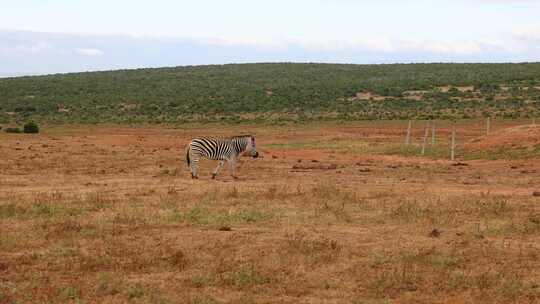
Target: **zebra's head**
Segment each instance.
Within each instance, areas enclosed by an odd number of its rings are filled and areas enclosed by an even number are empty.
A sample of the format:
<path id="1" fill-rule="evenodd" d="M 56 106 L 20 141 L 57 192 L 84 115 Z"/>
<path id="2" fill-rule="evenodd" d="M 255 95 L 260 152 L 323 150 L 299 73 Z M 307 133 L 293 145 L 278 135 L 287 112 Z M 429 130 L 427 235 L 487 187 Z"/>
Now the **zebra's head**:
<path id="1" fill-rule="evenodd" d="M 253 158 L 257 158 L 259 155 L 258 151 L 256 149 L 255 139 L 253 136 L 249 136 L 249 140 L 248 144 L 246 148 L 246 150 Z"/>
<path id="2" fill-rule="evenodd" d="M 237 154 L 241 154 L 245 156 L 250 156 L 254 158 L 260 157 L 259 156 L 259 152 L 257 152 L 257 148 L 255 144 L 255 139 L 256 138 L 251 135 L 242 135 L 238 136 L 234 136 L 231 138 L 233 146 L 234 146 Z"/>
<path id="3" fill-rule="evenodd" d="M 258 158 L 259 154 L 256 149 L 255 139 L 254 136 L 250 135 L 239 135 L 241 136 L 236 136 L 232 137 L 232 141 L 236 148 L 237 153 L 246 156 L 250 156 L 254 158 Z"/>

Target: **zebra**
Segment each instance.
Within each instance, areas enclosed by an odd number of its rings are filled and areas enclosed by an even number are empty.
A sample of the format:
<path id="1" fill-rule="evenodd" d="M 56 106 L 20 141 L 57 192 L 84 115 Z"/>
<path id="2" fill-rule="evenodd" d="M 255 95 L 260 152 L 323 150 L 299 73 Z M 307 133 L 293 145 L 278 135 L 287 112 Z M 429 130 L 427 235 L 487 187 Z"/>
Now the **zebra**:
<path id="1" fill-rule="evenodd" d="M 223 165 L 227 161 L 230 167 L 231 176 L 235 179 L 237 179 L 236 172 L 236 162 L 237 158 L 241 153 L 246 152 L 255 159 L 260 155 L 256 150 L 255 139 L 252 135 L 241 135 L 228 138 L 210 138 L 204 137 L 192 139 L 187 148 L 186 157 L 188 166 L 190 167 L 192 179 L 198 179 L 197 170 L 197 164 L 201 157 L 214 160 L 219 160 L 219 164 L 213 172 L 212 175 L 212 179 L 214 179 Z"/>

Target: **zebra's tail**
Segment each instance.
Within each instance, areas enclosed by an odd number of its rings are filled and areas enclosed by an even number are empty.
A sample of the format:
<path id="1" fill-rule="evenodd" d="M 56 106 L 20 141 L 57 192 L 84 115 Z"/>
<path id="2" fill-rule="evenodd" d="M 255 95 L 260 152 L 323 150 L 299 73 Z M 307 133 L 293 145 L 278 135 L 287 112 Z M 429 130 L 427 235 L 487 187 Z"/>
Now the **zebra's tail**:
<path id="1" fill-rule="evenodd" d="M 189 154 L 190 150 L 190 146 L 188 146 L 186 154 L 186 158 L 188 166 L 189 167 L 191 162 L 190 159 L 190 152 Z"/>

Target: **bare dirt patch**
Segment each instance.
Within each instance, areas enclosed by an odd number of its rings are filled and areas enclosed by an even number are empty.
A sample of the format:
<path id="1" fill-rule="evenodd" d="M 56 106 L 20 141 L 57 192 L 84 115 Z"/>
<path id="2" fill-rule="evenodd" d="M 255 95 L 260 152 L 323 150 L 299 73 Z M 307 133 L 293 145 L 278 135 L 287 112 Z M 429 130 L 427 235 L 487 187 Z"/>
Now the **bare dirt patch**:
<path id="1" fill-rule="evenodd" d="M 454 88 L 459 91 L 462 92 L 473 92 L 474 90 L 474 86 L 453 86 L 448 85 L 444 86 L 437 87 L 441 92 L 446 93 L 453 89 Z"/>
<path id="2" fill-rule="evenodd" d="M 527 149 L 534 148 L 540 144 L 540 125 L 524 125 L 499 130 L 490 134 L 490 135 L 480 137 L 470 140 L 465 146 L 466 149 L 473 150 L 497 150 L 504 149 L 508 150 L 519 149 Z"/>
<path id="3" fill-rule="evenodd" d="M 355 97 L 349 98 L 350 101 L 361 100 L 365 100 L 382 101 L 388 99 L 392 99 L 395 97 L 387 96 L 382 96 L 375 93 L 369 92 L 358 92 Z"/>

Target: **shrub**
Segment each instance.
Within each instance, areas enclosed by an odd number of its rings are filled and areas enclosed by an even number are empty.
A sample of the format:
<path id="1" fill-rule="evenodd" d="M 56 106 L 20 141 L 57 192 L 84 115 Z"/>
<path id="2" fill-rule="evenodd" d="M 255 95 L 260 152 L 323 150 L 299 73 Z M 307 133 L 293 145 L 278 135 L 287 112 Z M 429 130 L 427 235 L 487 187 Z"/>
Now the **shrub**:
<path id="1" fill-rule="evenodd" d="M 17 128 L 7 127 L 9 128 L 6 128 L 3 130 L 7 133 L 22 133 L 20 128 L 16 127 Z"/>
<path id="2" fill-rule="evenodd" d="M 23 112 L 35 112 L 37 109 L 35 107 L 29 106 L 22 106 L 20 107 L 16 107 L 14 110 L 14 112 L 18 112 L 16 113 Z"/>
<path id="3" fill-rule="evenodd" d="M 29 122 L 24 125 L 24 133 L 39 133 L 39 128 L 37 124 L 33 122 Z"/>

